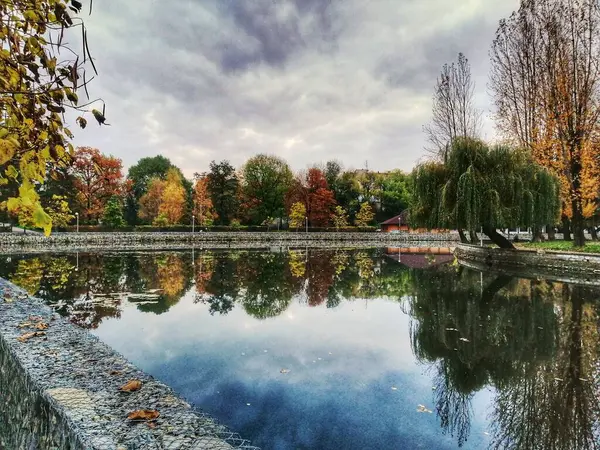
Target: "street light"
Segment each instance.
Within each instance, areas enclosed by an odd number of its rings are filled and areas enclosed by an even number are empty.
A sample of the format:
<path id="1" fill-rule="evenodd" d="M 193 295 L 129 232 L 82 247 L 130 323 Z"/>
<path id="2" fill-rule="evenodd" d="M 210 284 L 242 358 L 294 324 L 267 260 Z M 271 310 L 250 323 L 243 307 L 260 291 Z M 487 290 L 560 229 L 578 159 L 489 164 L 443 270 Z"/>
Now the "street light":
<path id="1" fill-rule="evenodd" d="M 76 217 L 76 232 L 79 233 L 79 213 L 77 212 L 75 213 Z"/>
<path id="2" fill-rule="evenodd" d="M 308 232 L 308 217 L 306 216 L 305 218 L 306 232 L 307 234 Z"/>
<path id="3" fill-rule="evenodd" d="M 195 228 L 195 217 L 193 213 L 192 215 L 192 234 L 194 234 Z"/>

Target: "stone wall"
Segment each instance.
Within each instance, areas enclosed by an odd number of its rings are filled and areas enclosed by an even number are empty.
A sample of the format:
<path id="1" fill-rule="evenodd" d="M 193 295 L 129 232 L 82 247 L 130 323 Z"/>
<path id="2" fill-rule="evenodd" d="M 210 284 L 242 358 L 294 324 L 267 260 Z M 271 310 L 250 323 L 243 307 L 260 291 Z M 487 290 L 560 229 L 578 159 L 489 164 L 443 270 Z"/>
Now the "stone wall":
<path id="1" fill-rule="evenodd" d="M 455 249 L 455 255 L 460 263 L 472 267 L 502 270 L 510 270 L 517 276 L 521 275 L 526 276 L 543 275 L 563 277 L 565 281 L 578 280 L 584 283 L 594 283 L 600 279 L 600 254 L 578 253 L 573 252 L 569 253 L 540 250 L 513 250 L 488 247 L 482 247 L 466 244 L 459 244 Z"/>
<path id="2" fill-rule="evenodd" d="M 45 450 L 56 449 L 147 450 L 170 449 L 257 449 L 206 415 L 192 408 L 169 388 L 141 371 L 112 349 L 84 330 L 80 329 L 56 314 L 40 300 L 29 297 L 25 292 L 0 278 L 0 410 L 0 448 Z M 141 408 L 159 411 L 159 417 L 152 421 L 130 420 L 128 414 Z M 131 380 L 139 380 L 142 387 L 134 392 L 123 392 L 118 389 Z"/>
<path id="3" fill-rule="evenodd" d="M 330 232 L 324 233 L 268 232 L 237 232 L 159 233 L 129 232 L 131 233 L 55 233 L 48 237 L 30 234 L 0 234 L 0 253 L 4 253 L 45 249 L 54 250 L 88 250 L 96 248 L 135 248 L 140 247 L 163 248 L 215 247 L 232 245 L 253 247 L 298 246 L 309 246 L 366 245 L 374 247 L 396 246 L 408 243 L 428 243 L 438 247 L 440 242 L 458 242 L 458 235 L 454 233 L 441 234 L 437 233 L 383 233 L 379 232 L 367 233 L 338 233 Z"/>

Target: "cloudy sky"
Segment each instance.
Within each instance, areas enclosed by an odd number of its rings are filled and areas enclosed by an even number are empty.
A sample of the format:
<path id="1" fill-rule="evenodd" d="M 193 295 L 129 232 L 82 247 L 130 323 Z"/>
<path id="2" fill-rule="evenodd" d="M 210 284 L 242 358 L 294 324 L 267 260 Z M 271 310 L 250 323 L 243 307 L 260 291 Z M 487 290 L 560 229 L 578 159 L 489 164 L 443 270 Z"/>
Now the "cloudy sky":
<path id="1" fill-rule="evenodd" d="M 272 153 L 285 158 L 296 169 L 331 159 L 340 159 L 346 167 L 362 168 L 368 160 L 368 167 L 379 170 L 395 168 L 410 170 L 423 155 L 424 137 L 421 127 L 429 120 L 433 87 L 442 63 L 452 61 L 460 50 L 469 57 L 477 85 L 477 103 L 487 117 L 491 107 L 486 90 L 489 47 L 499 20 L 516 8 L 518 0 L 181 0 L 171 1 L 145 0 L 95 0 L 93 15 L 87 18 L 88 40 L 100 74 L 90 85 L 90 94 L 106 100 L 109 127 L 99 127 L 94 123 L 76 135 L 75 145 L 91 145 L 121 158 L 127 168 L 143 156 L 166 155 L 188 175 L 207 169 L 210 160 L 228 159 L 237 167 L 255 153 Z M 493 124 L 486 118 L 484 128 L 485 138 L 494 138 Z"/>

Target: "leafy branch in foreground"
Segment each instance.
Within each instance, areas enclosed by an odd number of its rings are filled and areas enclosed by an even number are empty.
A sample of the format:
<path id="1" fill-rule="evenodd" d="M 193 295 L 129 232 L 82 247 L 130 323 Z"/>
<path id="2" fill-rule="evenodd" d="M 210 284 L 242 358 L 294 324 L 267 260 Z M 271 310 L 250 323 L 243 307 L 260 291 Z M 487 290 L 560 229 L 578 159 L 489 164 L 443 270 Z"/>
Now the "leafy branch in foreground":
<path id="1" fill-rule="evenodd" d="M 40 202 L 35 188 L 68 164 L 73 153 L 73 148 L 69 141 L 74 135 L 65 125 L 64 118 L 67 109 L 82 112 L 76 121 L 81 128 L 85 128 L 87 110 L 95 101 L 80 105 L 78 93 L 83 89 L 88 99 L 87 84 L 93 79 L 85 77 L 88 63 L 96 74 L 96 68 L 89 52 L 86 29 L 81 18 L 77 17 L 83 6 L 78 0 L 1 0 L 0 5 L 0 187 L 12 182 L 19 183 L 18 195 L 10 198 L 1 205 L 17 216 L 22 209 L 32 211 L 33 223 L 50 234 L 53 221 Z M 82 46 L 80 54 L 73 50 L 64 39 L 80 31 Z M 100 125 L 105 124 L 104 105 L 101 111 L 93 108 L 90 112 Z"/>

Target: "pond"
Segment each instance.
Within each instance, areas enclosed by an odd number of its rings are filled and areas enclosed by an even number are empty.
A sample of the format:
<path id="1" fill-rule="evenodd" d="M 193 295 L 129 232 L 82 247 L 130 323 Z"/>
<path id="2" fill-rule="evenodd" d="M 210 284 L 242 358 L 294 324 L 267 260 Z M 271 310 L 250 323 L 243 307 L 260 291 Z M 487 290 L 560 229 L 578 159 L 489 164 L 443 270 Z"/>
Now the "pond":
<path id="1" fill-rule="evenodd" d="M 470 449 L 493 448 L 528 449 L 598 449 L 600 438 L 600 288 L 477 272 L 458 266 L 445 249 L 430 249 L 426 255 L 414 249 L 322 250 L 277 248 L 268 250 L 210 250 L 86 253 L 0 257 L 0 275 L 42 298 L 76 324 L 90 330 L 145 371 L 173 387 L 179 394 L 264 450 L 319 449 Z"/>

